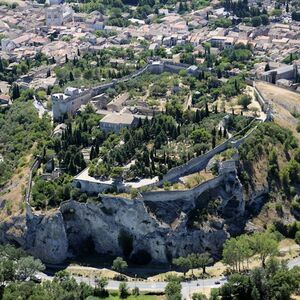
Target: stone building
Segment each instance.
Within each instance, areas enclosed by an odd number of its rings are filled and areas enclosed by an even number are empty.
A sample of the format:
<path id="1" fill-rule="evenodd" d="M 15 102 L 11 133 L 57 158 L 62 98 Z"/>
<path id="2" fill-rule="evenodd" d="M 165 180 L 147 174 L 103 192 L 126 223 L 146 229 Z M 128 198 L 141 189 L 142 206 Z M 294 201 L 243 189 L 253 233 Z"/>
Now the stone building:
<path id="1" fill-rule="evenodd" d="M 81 105 L 87 104 L 87 102 L 91 99 L 92 95 L 90 90 L 86 90 L 84 91 L 80 89 L 71 87 L 69 87 L 65 89 L 64 93 L 58 93 L 52 94 L 51 99 L 52 97 L 52 103 L 53 119 L 56 121 L 62 120 L 65 115 L 68 114 L 73 114 L 79 109 Z"/>
<path id="2" fill-rule="evenodd" d="M 283 79 L 293 81 L 296 79 L 297 73 L 297 65 L 295 64 L 293 65 L 288 65 L 284 66 L 264 72 L 261 74 L 260 79 L 267 82 L 275 84 L 277 81 Z"/>
<path id="3" fill-rule="evenodd" d="M 73 17 L 73 10 L 67 5 L 54 5 L 46 9 L 46 25 L 49 26 L 60 26 L 68 22 L 72 21 Z"/>
<path id="4" fill-rule="evenodd" d="M 123 128 L 136 126 L 138 122 L 138 118 L 132 114 L 126 113 L 113 113 L 107 115 L 101 119 L 100 123 L 100 127 L 103 131 L 107 132 L 112 131 L 116 133 L 119 133 Z"/>

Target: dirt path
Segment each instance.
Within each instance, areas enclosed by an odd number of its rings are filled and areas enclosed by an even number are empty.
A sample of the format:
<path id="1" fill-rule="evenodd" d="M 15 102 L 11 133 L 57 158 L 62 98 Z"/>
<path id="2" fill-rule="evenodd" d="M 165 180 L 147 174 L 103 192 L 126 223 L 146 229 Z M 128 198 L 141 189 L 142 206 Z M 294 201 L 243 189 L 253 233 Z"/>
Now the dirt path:
<path id="1" fill-rule="evenodd" d="M 190 107 L 191 109 L 192 105 L 192 94 L 190 93 L 187 97 L 184 103 L 183 108 L 185 110 L 186 110 Z"/>

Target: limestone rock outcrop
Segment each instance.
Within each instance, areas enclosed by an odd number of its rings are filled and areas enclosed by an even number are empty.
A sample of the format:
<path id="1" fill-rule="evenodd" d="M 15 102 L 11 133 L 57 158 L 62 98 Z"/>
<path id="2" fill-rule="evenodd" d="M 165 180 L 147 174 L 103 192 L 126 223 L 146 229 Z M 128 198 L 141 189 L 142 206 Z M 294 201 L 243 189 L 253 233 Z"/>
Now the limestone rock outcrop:
<path id="1" fill-rule="evenodd" d="M 67 257 L 94 251 L 101 254 L 122 255 L 142 263 L 150 261 L 155 262 L 167 262 L 173 257 L 184 256 L 190 253 L 208 251 L 217 258 L 224 242 L 232 233 L 236 234 L 243 230 L 245 210 L 245 200 L 243 196 L 243 188 L 235 172 L 231 172 L 231 174 L 210 182 L 200 188 L 182 193 L 175 197 L 173 193 L 166 191 L 163 197 L 159 198 L 160 193 L 147 194 L 146 199 L 135 199 L 131 200 L 118 197 L 100 195 L 97 202 L 81 203 L 71 200 L 62 203 L 59 209 L 51 213 L 33 213 L 9 223 L 3 223 L 0 229 L 0 241 L 5 242 L 10 242 L 20 245 L 30 253 L 47 263 L 55 264 L 63 262 Z M 20 235 L 15 235 L 13 229 L 18 229 Z"/>

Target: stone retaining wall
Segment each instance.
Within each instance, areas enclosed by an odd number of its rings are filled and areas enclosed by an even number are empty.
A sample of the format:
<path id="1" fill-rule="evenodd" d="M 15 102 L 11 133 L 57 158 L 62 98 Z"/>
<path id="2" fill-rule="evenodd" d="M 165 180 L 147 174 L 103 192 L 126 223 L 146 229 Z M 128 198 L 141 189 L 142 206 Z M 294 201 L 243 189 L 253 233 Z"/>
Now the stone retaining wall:
<path id="1" fill-rule="evenodd" d="M 143 193 L 142 192 L 142 196 L 141 200 L 146 201 L 156 202 L 169 201 L 174 201 L 178 200 L 185 201 L 189 201 L 193 200 L 198 197 L 197 196 L 201 194 L 207 190 L 216 188 L 228 177 L 228 173 L 224 173 L 212 179 L 206 181 L 200 184 L 194 188 L 193 189 L 185 190 L 160 191 L 147 192 Z"/>
<path id="2" fill-rule="evenodd" d="M 210 159 L 216 155 L 232 147 L 236 148 L 240 146 L 248 136 L 252 134 L 256 127 L 251 130 L 243 137 L 237 140 L 234 139 L 250 128 L 255 120 L 255 119 L 243 129 L 239 132 L 227 140 L 223 143 L 217 146 L 213 149 L 204 154 L 192 159 L 186 163 L 180 166 L 173 168 L 166 173 L 163 178 L 159 183 L 155 183 L 156 187 L 164 183 L 163 182 L 167 181 L 171 183 L 177 182 L 179 178 L 193 173 L 202 171 L 207 165 Z"/>

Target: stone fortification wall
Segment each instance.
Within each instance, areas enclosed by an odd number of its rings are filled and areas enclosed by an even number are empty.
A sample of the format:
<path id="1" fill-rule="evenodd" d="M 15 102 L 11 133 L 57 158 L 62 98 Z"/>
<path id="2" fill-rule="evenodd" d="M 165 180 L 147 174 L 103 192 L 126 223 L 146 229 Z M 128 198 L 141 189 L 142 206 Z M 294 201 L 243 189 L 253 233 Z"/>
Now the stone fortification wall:
<path id="1" fill-rule="evenodd" d="M 70 114 L 68 113 L 74 114 L 80 107 L 82 105 L 86 104 L 92 97 L 92 91 L 89 89 L 84 91 L 77 95 L 72 96 L 65 100 L 55 99 L 52 98 L 52 108 L 53 116 L 54 120 L 59 120 L 66 114 Z"/>
<path id="2" fill-rule="evenodd" d="M 257 88 L 255 84 L 255 81 L 253 84 L 255 96 L 257 101 L 258 101 L 260 105 L 262 110 L 265 112 L 267 112 L 269 104 L 268 103 L 264 98 Z"/>
<path id="3" fill-rule="evenodd" d="M 181 201 L 190 201 L 194 200 L 196 196 L 201 194 L 207 190 L 212 189 L 218 188 L 226 178 L 228 175 L 228 173 L 223 173 L 223 174 L 202 183 L 192 189 L 186 190 L 159 191 L 147 192 L 142 193 L 142 197 L 141 200 L 145 201 L 156 202 Z"/>
<path id="4" fill-rule="evenodd" d="M 166 173 L 163 178 L 160 182 L 155 184 L 157 186 L 161 185 L 163 182 L 167 181 L 171 183 L 177 182 L 179 178 L 202 170 L 206 167 L 210 159 L 216 155 L 232 147 L 236 148 L 240 146 L 245 140 L 249 136 L 253 133 L 256 127 L 248 132 L 247 131 L 249 130 L 255 121 L 254 119 L 251 123 L 235 135 L 228 139 L 223 143 L 219 145 L 213 149 L 204 154 L 192 159 L 186 163 L 180 166 L 173 168 Z M 242 138 L 235 140 L 236 137 L 244 133 L 247 132 Z"/>
<path id="5" fill-rule="evenodd" d="M 164 176 L 162 182 L 167 181 L 171 183 L 172 183 L 176 182 L 179 178 L 193 173 L 198 172 L 204 169 L 212 157 L 224 151 L 228 148 L 228 146 L 230 143 L 230 139 L 225 142 L 219 145 L 213 149 L 204 154 L 192 159 L 186 163 L 180 166 L 176 167 L 172 169 L 166 174 Z"/>
<path id="6" fill-rule="evenodd" d="M 113 88 L 117 84 L 131 80 L 134 78 L 139 76 L 148 71 L 155 73 L 154 69 L 151 63 L 149 63 L 141 69 L 137 70 L 134 72 L 126 76 L 119 79 L 114 79 L 110 82 L 95 86 L 86 90 L 78 95 L 73 96 L 64 101 L 57 100 L 53 101 L 53 107 L 52 107 L 54 119 L 58 120 L 62 118 L 64 114 L 70 113 L 73 114 L 79 109 L 82 104 L 86 104 L 89 101 L 94 97 L 102 93 L 109 88 Z M 166 72 L 174 72 L 178 73 L 181 69 L 186 69 L 190 66 L 186 64 L 175 63 L 168 61 L 162 61 L 162 70 Z"/>
<path id="7" fill-rule="evenodd" d="M 120 83 L 129 81 L 130 80 L 141 75 L 147 71 L 148 71 L 149 67 L 149 64 L 146 65 L 146 66 L 141 69 L 137 70 L 134 72 L 126 76 L 119 79 L 113 79 L 111 82 L 102 84 L 98 86 L 91 88 L 93 97 L 105 91 L 106 89 L 111 88 Z"/>
<path id="8" fill-rule="evenodd" d="M 168 61 L 164 61 L 164 72 L 168 72 L 175 73 L 173 72 L 177 73 L 182 70 L 185 70 L 190 66 L 186 64 L 176 63 Z"/>
<path id="9" fill-rule="evenodd" d="M 26 215 L 28 218 L 32 218 L 33 217 L 33 213 L 32 209 L 30 205 L 30 200 L 32 185 L 33 179 L 33 175 L 40 165 L 41 161 L 41 157 L 37 157 L 34 161 L 31 167 L 29 172 L 29 176 L 27 185 L 25 197 Z"/>

